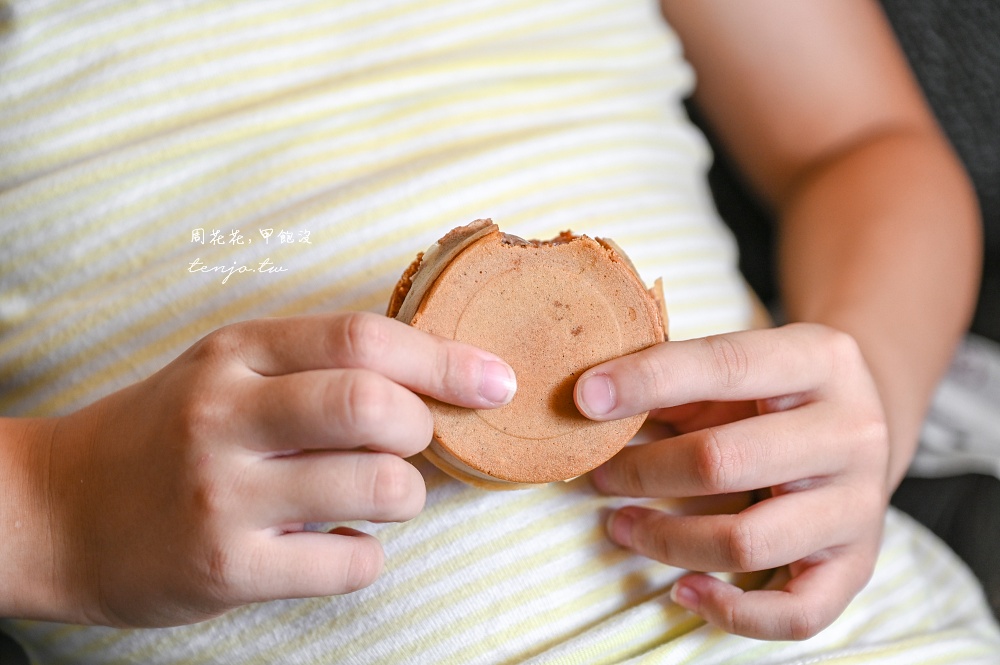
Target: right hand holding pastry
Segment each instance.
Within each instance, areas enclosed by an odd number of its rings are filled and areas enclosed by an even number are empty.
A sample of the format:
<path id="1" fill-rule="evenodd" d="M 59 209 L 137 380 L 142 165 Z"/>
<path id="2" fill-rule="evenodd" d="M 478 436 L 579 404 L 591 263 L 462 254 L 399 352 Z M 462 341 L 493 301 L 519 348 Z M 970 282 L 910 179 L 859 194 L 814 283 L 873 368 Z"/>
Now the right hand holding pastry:
<path id="1" fill-rule="evenodd" d="M 438 338 L 382 316 L 354 313 L 253 321 L 226 326 L 208 335 L 156 374 L 68 416 L 52 421 L 51 444 L 43 501 L 49 504 L 53 585 L 80 614 L 65 620 L 114 625 L 173 625 L 206 619 L 243 604 L 271 599 L 339 594 L 370 585 L 382 569 L 383 554 L 376 538 L 345 527 L 326 534 L 301 530 L 305 522 L 400 521 L 414 517 L 423 507 L 426 493 L 422 477 L 404 458 L 422 451 L 432 437 L 432 419 L 418 393 L 461 406 L 490 409 L 510 401 L 515 387 L 513 371 L 497 357 L 470 346 Z"/>
<path id="2" fill-rule="evenodd" d="M 671 427 L 676 435 L 643 445 L 629 446 L 593 473 L 596 486 L 610 495 L 682 499 L 715 496 L 756 497 L 757 502 L 735 513 L 711 511 L 676 514 L 632 505 L 612 513 L 608 534 L 620 545 L 669 565 L 705 572 L 750 572 L 780 569 L 766 588 L 748 590 L 699 571 L 680 578 L 671 590 L 675 601 L 728 632 L 760 639 L 790 640 L 810 638 L 834 621 L 869 580 L 878 555 L 886 508 L 890 494 L 888 430 L 879 391 L 861 349 L 853 337 L 824 325 L 797 323 L 779 328 L 732 333 L 708 338 L 661 344 L 589 369 L 577 385 L 577 401 L 594 417 L 606 420 L 652 409 L 651 417 Z"/>

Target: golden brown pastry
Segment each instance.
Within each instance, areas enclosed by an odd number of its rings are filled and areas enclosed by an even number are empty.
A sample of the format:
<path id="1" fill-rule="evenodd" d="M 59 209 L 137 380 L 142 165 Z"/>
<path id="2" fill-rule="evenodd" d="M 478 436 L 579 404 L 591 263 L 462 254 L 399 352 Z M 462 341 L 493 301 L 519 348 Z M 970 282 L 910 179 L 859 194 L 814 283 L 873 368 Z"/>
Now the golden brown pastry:
<path id="1" fill-rule="evenodd" d="M 503 358 L 515 371 L 519 387 L 511 403 L 497 409 L 477 410 L 449 405 L 426 398 L 434 418 L 434 439 L 424 455 L 450 476 L 488 489 L 509 489 L 573 478 L 595 468 L 619 451 L 644 423 L 645 413 L 617 421 L 596 422 L 581 416 L 573 401 L 575 380 L 586 370 L 602 362 L 646 348 L 665 339 L 666 319 L 660 282 L 648 291 L 625 255 L 613 242 L 565 232 L 550 241 L 529 241 L 503 233 L 489 220 L 478 220 L 448 233 L 407 267 L 391 297 L 388 315 L 425 331 L 478 346 Z"/>

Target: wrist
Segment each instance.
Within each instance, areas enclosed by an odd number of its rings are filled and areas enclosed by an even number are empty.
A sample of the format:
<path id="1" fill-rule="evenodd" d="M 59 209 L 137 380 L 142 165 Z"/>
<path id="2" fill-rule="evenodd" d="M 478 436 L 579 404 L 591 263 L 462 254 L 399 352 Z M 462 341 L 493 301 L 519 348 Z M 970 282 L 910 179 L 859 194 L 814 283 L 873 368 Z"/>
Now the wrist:
<path id="1" fill-rule="evenodd" d="M 52 522 L 51 492 L 49 470 L 57 419 L 0 418 L 0 616 L 22 618 L 68 620 L 69 609 L 59 590 L 56 553 L 57 533 Z"/>
<path id="2" fill-rule="evenodd" d="M 975 194 L 956 160 L 937 132 L 924 130 L 880 133 L 820 166 L 802 181 L 782 209 L 781 264 L 786 310 L 791 319 L 820 322 L 851 334 L 860 346 L 879 391 L 889 430 L 891 448 L 886 487 L 891 491 L 903 477 L 914 453 L 929 401 L 972 314 L 982 248 Z"/>

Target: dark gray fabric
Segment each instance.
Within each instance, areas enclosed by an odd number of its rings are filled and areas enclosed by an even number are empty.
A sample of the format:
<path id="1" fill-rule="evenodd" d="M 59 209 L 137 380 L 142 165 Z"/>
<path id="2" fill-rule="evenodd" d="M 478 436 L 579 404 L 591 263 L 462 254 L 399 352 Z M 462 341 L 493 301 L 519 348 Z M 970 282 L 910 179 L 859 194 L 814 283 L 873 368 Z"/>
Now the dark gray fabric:
<path id="1" fill-rule="evenodd" d="M 943 540 L 965 561 L 980 580 L 995 615 L 1000 620 L 1000 568 L 997 554 L 1000 550 L 1000 480 L 992 476 L 970 474 L 951 478 L 909 478 L 904 480 L 892 498 L 892 504 L 913 516 L 933 531 Z"/>
<path id="2" fill-rule="evenodd" d="M 0 632 L 0 665 L 28 665 L 29 661 L 23 650 L 19 646 L 16 642 L 4 634 Z"/>

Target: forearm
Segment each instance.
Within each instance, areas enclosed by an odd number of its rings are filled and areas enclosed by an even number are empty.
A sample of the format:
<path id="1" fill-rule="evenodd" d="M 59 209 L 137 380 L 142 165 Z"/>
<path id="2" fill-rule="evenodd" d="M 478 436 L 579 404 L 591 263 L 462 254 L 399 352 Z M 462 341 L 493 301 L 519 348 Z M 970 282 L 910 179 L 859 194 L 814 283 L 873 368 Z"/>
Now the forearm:
<path id="1" fill-rule="evenodd" d="M 820 322 L 850 333 L 859 343 L 880 391 L 889 428 L 891 451 L 888 488 L 897 486 L 912 458 L 928 402 L 970 317 L 980 274 L 981 241 L 978 209 L 968 180 L 943 139 L 932 129 L 913 128 L 883 133 L 858 143 L 805 173 L 779 207 L 782 224 L 779 267 L 787 315 L 792 320 Z"/>
<path id="2" fill-rule="evenodd" d="M 55 420 L 0 418 L 0 535 L 0 616 L 13 617 L 66 619 L 56 611 L 60 604 L 53 573 L 55 569 L 53 535 L 49 526 L 50 514 L 48 503 L 47 473 L 51 439 L 55 424 Z"/>

